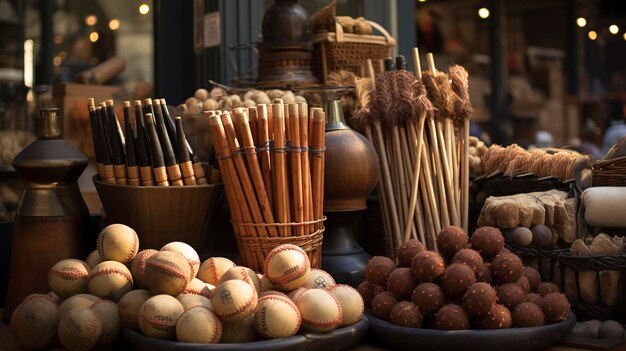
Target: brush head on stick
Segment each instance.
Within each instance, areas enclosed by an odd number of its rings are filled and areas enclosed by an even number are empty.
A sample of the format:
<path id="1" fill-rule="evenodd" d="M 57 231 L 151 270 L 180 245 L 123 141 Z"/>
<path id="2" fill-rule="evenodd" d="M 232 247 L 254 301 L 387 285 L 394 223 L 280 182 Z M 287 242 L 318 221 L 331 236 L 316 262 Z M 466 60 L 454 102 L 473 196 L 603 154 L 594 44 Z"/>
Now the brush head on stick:
<path id="1" fill-rule="evenodd" d="M 449 73 L 451 81 L 451 86 L 456 96 L 454 104 L 455 115 L 460 119 L 470 119 L 474 113 L 469 94 L 468 72 L 464 67 L 457 65 L 449 67 Z"/>

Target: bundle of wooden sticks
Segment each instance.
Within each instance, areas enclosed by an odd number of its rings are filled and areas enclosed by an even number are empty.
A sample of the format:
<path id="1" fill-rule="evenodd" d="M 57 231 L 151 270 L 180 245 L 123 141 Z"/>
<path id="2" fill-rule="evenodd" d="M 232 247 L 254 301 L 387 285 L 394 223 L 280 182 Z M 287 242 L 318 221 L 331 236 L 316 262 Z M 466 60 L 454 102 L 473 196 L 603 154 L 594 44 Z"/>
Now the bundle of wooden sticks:
<path id="1" fill-rule="evenodd" d="M 354 117 L 354 125 L 366 135 L 375 146 L 381 165 L 382 175 L 378 188 L 389 254 L 393 254 L 397 247 L 411 238 L 418 239 L 432 250 L 436 250 L 436 235 L 444 227 L 452 225 L 468 228 L 469 165 L 468 161 L 469 123 L 473 110 L 469 100 L 467 71 L 459 66 L 449 67 L 449 75 L 436 70 L 432 54 L 428 55 L 429 70 L 422 73 L 417 48 L 413 48 L 414 73 L 407 71 L 405 57 L 399 56 L 396 60 L 388 59 L 384 62 L 385 71 L 375 76 L 371 60 L 368 61 L 369 78 L 357 79 L 356 84 L 360 107 Z"/>
<path id="2" fill-rule="evenodd" d="M 142 106 L 141 100 L 134 100 L 134 115 L 132 111 L 130 101 L 123 101 L 124 125 L 123 132 L 111 99 L 96 105 L 93 98 L 88 98 L 88 107 L 92 131 L 93 143 L 100 180 L 113 184 L 142 186 L 174 186 L 207 184 L 206 176 L 202 165 L 194 153 L 186 139 L 181 118 L 172 119 L 164 99 L 145 99 Z"/>

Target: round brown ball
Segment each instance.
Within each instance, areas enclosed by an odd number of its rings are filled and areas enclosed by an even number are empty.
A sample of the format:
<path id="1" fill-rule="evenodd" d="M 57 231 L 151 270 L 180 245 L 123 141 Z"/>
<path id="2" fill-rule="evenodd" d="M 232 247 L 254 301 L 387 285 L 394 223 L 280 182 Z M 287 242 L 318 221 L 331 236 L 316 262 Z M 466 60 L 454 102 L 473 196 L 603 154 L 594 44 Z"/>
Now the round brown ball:
<path id="1" fill-rule="evenodd" d="M 391 259 L 387 257 L 380 256 L 376 256 L 369 260 L 365 268 L 364 275 L 366 280 L 375 285 L 382 286 L 386 286 L 388 276 L 396 267 L 395 263 Z"/>
<path id="2" fill-rule="evenodd" d="M 511 310 L 524 300 L 525 295 L 524 291 L 520 285 L 516 283 L 507 283 L 497 287 L 496 289 L 498 297 L 498 302 Z"/>
<path id="3" fill-rule="evenodd" d="M 371 303 L 374 297 L 383 291 L 383 289 L 373 284 L 368 281 L 363 281 L 357 288 L 357 290 L 360 294 L 364 301 L 365 308 L 371 308 Z"/>
<path id="4" fill-rule="evenodd" d="M 511 252 L 508 248 L 504 247 L 503 247 L 498 254 L 511 253 Z"/>
<path id="5" fill-rule="evenodd" d="M 414 256 L 418 253 L 426 250 L 426 248 L 419 240 L 411 239 L 405 243 L 400 246 L 397 251 L 396 256 L 398 260 L 398 265 L 401 267 L 409 267 Z"/>
<path id="6" fill-rule="evenodd" d="M 414 277 L 420 282 L 432 282 L 438 280 L 443 275 L 445 268 L 445 261 L 438 253 L 430 251 L 423 251 L 415 255 L 411 263 L 410 269 Z"/>
<path id="7" fill-rule="evenodd" d="M 460 250 L 467 247 L 468 243 L 468 236 L 462 228 L 455 226 L 448 226 L 450 227 L 443 228 L 438 234 L 436 239 L 437 247 L 440 253 L 445 257 L 449 259 L 451 258 Z"/>
<path id="8" fill-rule="evenodd" d="M 547 226 L 542 224 L 537 224 L 531 229 L 532 233 L 532 243 L 537 246 L 545 246 L 549 244 L 552 238 L 552 233 L 551 229 Z"/>
<path id="9" fill-rule="evenodd" d="M 466 312 L 461 306 L 453 304 L 449 304 L 444 306 L 437 312 L 435 325 L 436 329 L 443 330 L 464 330 L 469 328 L 469 318 Z"/>
<path id="10" fill-rule="evenodd" d="M 390 315 L 390 322 L 393 324 L 408 327 L 417 328 L 421 328 L 423 319 L 422 313 L 420 311 L 419 307 L 413 303 L 408 301 L 402 301 L 395 305 L 392 309 Z"/>
<path id="11" fill-rule="evenodd" d="M 478 329 L 502 329 L 511 328 L 513 323 L 511 312 L 504 306 L 500 304 L 495 304 L 492 308 L 488 314 L 475 320 L 475 324 Z"/>
<path id="12" fill-rule="evenodd" d="M 456 253 L 452 259 L 452 263 L 459 263 L 464 264 L 471 268 L 476 274 L 480 274 L 482 272 L 483 260 L 480 254 L 476 251 L 472 249 L 462 249 Z"/>
<path id="13" fill-rule="evenodd" d="M 474 271 L 469 267 L 463 264 L 453 263 L 445 269 L 441 282 L 445 292 L 452 297 L 459 297 L 463 296 L 469 287 L 476 282 Z"/>
<path id="14" fill-rule="evenodd" d="M 477 274 L 476 273 L 476 278 L 477 282 L 483 282 L 491 284 L 493 280 L 491 273 L 491 264 L 486 262 L 482 265 L 482 267 L 481 271 Z"/>
<path id="15" fill-rule="evenodd" d="M 514 254 L 510 253 L 506 253 L 504 254 L 500 254 L 494 258 L 491 264 L 491 271 L 493 280 L 499 284 L 517 282 L 524 273 L 523 264 L 520 258 Z"/>
<path id="16" fill-rule="evenodd" d="M 544 296 L 541 301 L 540 306 L 544 314 L 547 321 L 551 323 L 561 321 L 567 319 L 569 314 L 570 306 L 569 302 L 567 298 L 564 294 L 557 292 L 552 292 Z"/>
<path id="17" fill-rule="evenodd" d="M 540 306 L 542 301 L 542 296 L 536 293 L 527 293 L 525 296 L 523 301 L 521 302 L 531 302 L 535 304 Z"/>
<path id="18" fill-rule="evenodd" d="M 390 316 L 391 311 L 395 305 L 399 302 L 393 295 L 391 292 L 385 291 L 375 296 L 371 303 L 372 313 L 373 316 L 388 321 Z"/>
<path id="19" fill-rule="evenodd" d="M 398 300 L 407 300 L 417 285 L 417 282 L 413 276 L 409 268 L 398 268 L 392 271 L 387 280 L 387 290 L 391 292 Z"/>
<path id="20" fill-rule="evenodd" d="M 541 277 L 538 271 L 532 267 L 526 266 L 525 265 L 523 275 L 527 278 L 530 285 L 531 291 L 536 291 L 537 288 L 541 282 Z"/>
<path id="21" fill-rule="evenodd" d="M 533 327 L 540 326 L 544 325 L 545 321 L 545 317 L 540 307 L 533 303 L 529 302 L 522 302 L 516 306 L 512 313 L 513 322 L 516 327 Z"/>
<path id="22" fill-rule="evenodd" d="M 541 282 L 538 286 L 536 291 L 543 297 L 550 293 L 557 292 L 561 292 L 560 288 L 555 284 L 551 282 Z"/>
<path id="23" fill-rule="evenodd" d="M 498 228 L 487 226 L 476 229 L 472 234 L 471 239 L 472 248 L 480 253 L 484 258 L 488 260 L 496 256 L 502 250 L 504 243 L 504 238 L 501 232 Z"/>
<path id="24" fill-rule="evenodd" d="M 486 283 L 473 283 L 467 290 L 463 298 L 463 305 L 470 316 L 477 317 L 484 316 L 488 314 L 496 303 L 498 299 L 496 291 L 492 286 Z"/>
<path id="25" fill-rule="evenodd" d="M 519 284 L 520 285 L 526 294 L 530 292 L 531 291 L 530 284 L 527 278 L 523 275 L 518 279 L 517 284 Z"/>
<path id="26" fill-rule="evenodd" d="M 445 305 L 446 298 L 443 289 L 437 284 L 426 282 L 418 285 L 411 294 L 411 299 L 413 303 L 417 305 L 422 313 L 427 316 L 435 314 L 439 309 Z"/>

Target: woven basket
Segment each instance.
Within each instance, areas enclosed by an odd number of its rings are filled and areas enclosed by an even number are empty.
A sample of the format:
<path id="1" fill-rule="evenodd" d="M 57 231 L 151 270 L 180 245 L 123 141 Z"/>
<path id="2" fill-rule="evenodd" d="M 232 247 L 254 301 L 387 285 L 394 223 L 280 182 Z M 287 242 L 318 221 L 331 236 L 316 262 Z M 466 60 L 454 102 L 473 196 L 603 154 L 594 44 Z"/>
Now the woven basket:
<path id="1" fill-rule="evenodd" d="M 290 244 L 298 246 L 306 252 L 310 260 L 311 268 L 320 268 L 323 236 L 325 228 L 321 225 L 325 218 L 314 221 L 298 223 L 239 223 L 233 222 L 233 226 L 235 230 L 235 237 L 243 266 L 247 266 L 255 271 L 259 272 L 263 271 L 265 259 L 269 252 L 279 245 Z M 242 234 L 241 230 L 237 230 L 236 226 L 242 227 L 246 233 L 245 228 L 257 228 L 262 227 L 269 228 L 274 227 L 278 231 L 279 228 L 305 228 L 305 230 L 318 227 L 312 233 L 298 236 L 290 236 L 264 237 Z"/>
<path id="2" fill-rule="evenodd" d="M 553 282 L 558 285 L 561 283 L 557 277 L 558 271 L 558 266 L 557 255 L 560 250 L 548 249 L 532 245 L 526 246 L 522 246 L 506 243 L 506 247 L 513 253 L 520 256 L 525 266 L 536 267 L 541 277 L 541 280 L 545 282 Z M 536 265 L 532 264 L 536 261 Z"/>
<path id="3" fill-rule="evenodd" d="M 358 76 L 363 76 L 362 71 L 367 59 L 377 60 L 381 60 L 391 56 L 393 48 L 397 43 L 384 28 L 375 22 L 367 21 L 371 26 L 380 32 L 383 36 L 369 35 L 363 35 L 344 33 L 342 27 L 337 20 L 342 17 L 335 17 L 335 32 L 322 32 L 313 36 L 313 41 L 314 47 L 311 65 L 314 74 L 318 79 L 326 84 L 329 72 L 344 70 L 349 71 Z M 373 65 L 376 72 L 378 69 L 377 65 Z"/>
<path id="4" fill-rule="evenodd" d="M 592 179 L 593 186 L 626 186 L 626 156 L 616 158 L 607 160 L 598 160 L 593 165 L 593 181 Z"/>

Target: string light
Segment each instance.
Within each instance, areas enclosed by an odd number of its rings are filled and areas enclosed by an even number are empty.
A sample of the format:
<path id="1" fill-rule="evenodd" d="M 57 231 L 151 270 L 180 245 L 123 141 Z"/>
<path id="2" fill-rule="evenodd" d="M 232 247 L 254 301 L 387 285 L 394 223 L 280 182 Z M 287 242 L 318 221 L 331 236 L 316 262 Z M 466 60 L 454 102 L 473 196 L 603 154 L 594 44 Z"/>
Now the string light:
<path id="1" fill-rule="evenodd" d="M 597 39 L 597 33 L 594 31 L 589 31 L 588 34 L 588 38 L 593 41 Z"/>
<path id="2" fill-rule="evenodd" d="M 150 9 L 149 5 L 148 5 L 144 3 L 139 6 L 138 10 L 140 14 L 145 15 L 149 13 Z"/>
<path id="3" fill-rule="evenodd" d="M 614 24 L 609 26 L 609 32 L 614 35 L 618 34 L 619 32 L 619 27 L 616 25 Z"/>
<path id="4" fill-rule="evenodd" d="M 93 43 L 97 42 L 99 38 L 99 34 L 96 32 L 91 32 L 89 36 L 90 41 Z"/>
<path id="5" fill-rule="evenodd" d="M 94 15 L 89 15 L 85 17 L 85 23 L 89 26 L 94 26 L 97 22 L 97 17 Z"/>
<path id="6" fill-rule="evenodd" d="M 576 21 L 577 25 L 581 28 L 585 27 L 587 23 L 587 20 L 583 17 L 578 17 Z"/>
<path id="7" fill-rule="evenodd" d="M 113 31 L 119 29 L 120 25 L 120 21 L 117 19 L 113 19 L 109 21 L 109 28 Z"/>
<path id="8" fill-rule="evenodd" d="M 486 8 L 483 7 L 478 10 L 478 14 L 480 18 L 485 19 L 489 17 L 490 15 L 490 11 Z"/>

